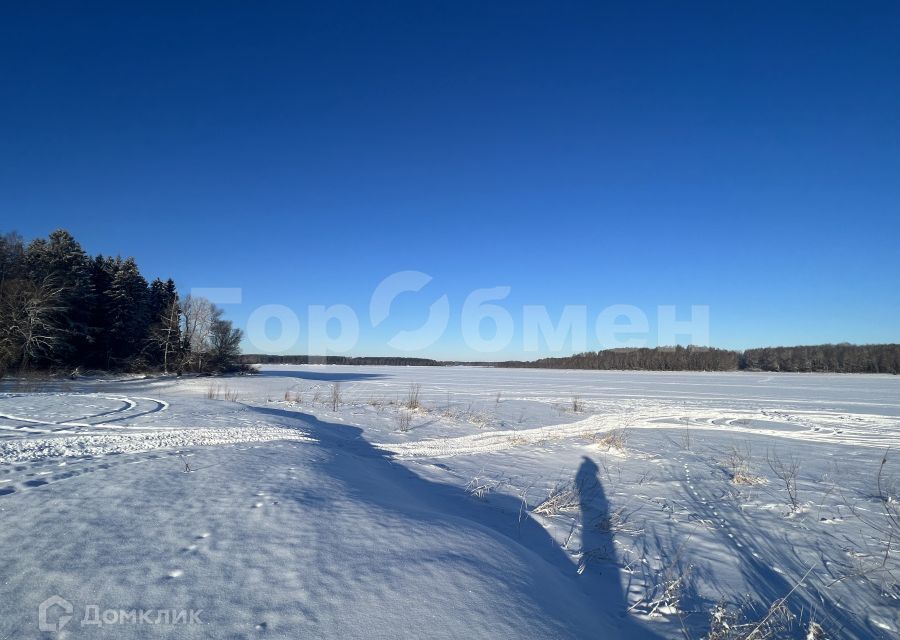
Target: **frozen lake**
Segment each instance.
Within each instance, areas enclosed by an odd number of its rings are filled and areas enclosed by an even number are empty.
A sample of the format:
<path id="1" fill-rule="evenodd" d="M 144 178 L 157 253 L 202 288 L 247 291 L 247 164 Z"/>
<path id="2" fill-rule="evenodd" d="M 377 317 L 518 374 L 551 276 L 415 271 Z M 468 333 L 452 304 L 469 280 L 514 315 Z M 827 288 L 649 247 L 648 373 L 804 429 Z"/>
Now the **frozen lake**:
<path id="1" fill-rule="evenodd" d="M 838 638 L 893 638 L 900 629 L 897 544 L 890 516 L 896 513 L 897 463 L 888 448 L 900 446 L 900 377 L 796 374 L 603 372 L 444 367 L 265 366 L 261 375 L 223 378 L 138 378 L 40 382 L 5 380 L 0 402 L 0 538 L 7 552 L 0 562 L 0 637 L 35 637 L 39 603 L 58 594 L 77 612 L 64 631 L 70 637 L 329 637 L 419 637 L 424 623 L 436 637 L 685 637 L 702 637 L 725 611 L 736 625 L 778 620 L 771 637 L 805 638 L 814 622 Z M 117 618 L 114 624 L 82 624 L 88 607 L 94 611 L 143 609 L 203 610 L 200 624 L 146 626 Z"/>

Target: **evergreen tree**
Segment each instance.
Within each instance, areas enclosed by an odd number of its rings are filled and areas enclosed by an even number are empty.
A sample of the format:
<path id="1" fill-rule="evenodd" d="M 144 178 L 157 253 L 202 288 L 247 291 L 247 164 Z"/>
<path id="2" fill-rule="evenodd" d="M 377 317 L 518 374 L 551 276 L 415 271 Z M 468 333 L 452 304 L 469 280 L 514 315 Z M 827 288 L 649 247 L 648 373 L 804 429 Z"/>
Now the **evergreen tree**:
<path id="1" fill-rule="evenodd" d="M 24 244 L 21 235 L 15 232 L 11 232 L 0 236 L 0 297 L 2 293 L 3 284 L 11 280 L 15 280 L 24 276 L 25 262 L 25 255 Z"/>
<path id="2" fill-rule="evenodd" d="M 47 240 L 39 239 L 30 244 L 26 252 L 26 262 L 31 280 L 60 290 L 55 322 L 67 335 L 54 350 L 53 359 L 65 364 L 74 365 L 84 362 L 91 348 L 91 336 L 90 323 L 95 296 L 91 280 L 91 261 L 80 245 L 69 232 L 60 229 L 51 233 Z"/>
<path id="3" fill-rule="evenodd" d="M 164 372 L 168 372 L 173 364 L 180 362 L 180 353 L 182 345 L 181 330 L 181 317 L 182 313 L 174 281 L 170 279 L 164 283 L 157 279 L 151 282 L 148 307 L 151 320 L 146 352 L 149 362 L 156 366 L 162 366 Z"/>
<path id="4" fill-rule="evenodd" d="M 84 363 L 86 367 L 99 368 L 106 368 L 111 360 L 110 331 L 110 317 L 108 301 L 109 291 L 118 266 L 116 259 L 98 254 L 90 263 L 90 274 L 92 286 L 95 292 L 94 303 L 91 308 L 90 329 L 90 341 L 91 347 L 85 357 Z"/>
<path id="5" fill-rule="evenodd" d="M 133 258 L 128 258 L 124 260 L 117 259 L 116 269 L 105 297 L 105 302 L 109 316 L 108 327 L 109 355 L 108 368 L 119 367 L 140 366 L 139 350 L 145 343 L 149 328 L 148 301 L 149 295 L 147 281 L 141 274 Z"/>
<path id="6" fill-rule="evenodd" d="M 222 372 L 231 370 L 237 367 L 240 354 L 240 344 L 243 334 L 242 330 L 233 327 L 232 322 L 218 317 L 212 322 L 210 338 L 210 359 L 209 363 L 213 370 Z"/>

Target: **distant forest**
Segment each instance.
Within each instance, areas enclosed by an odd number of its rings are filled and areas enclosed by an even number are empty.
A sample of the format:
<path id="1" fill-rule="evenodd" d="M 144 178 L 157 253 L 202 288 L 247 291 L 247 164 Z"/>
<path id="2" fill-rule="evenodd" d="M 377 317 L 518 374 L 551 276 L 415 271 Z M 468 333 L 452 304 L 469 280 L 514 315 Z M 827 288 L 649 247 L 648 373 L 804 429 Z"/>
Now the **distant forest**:
<path id="1" fill-rule="evenodd" d="M 247 364 L 288 364 L 293 365 L 322 364 L 384 366 L 440 366 L 446 364 L 432 359 L 403 357 L 356 357 L 334 356 L 282 355 L 256 354 L 245 354 L 240 357 L 241 362 Z"/>
<path id="2" fill-rule="evenodd" d="M 762 348 L 738 351 L 688 346 L 655 348 L 614 349 L 582 353 L 565 357 L 546 358 L 532 361 L 481 362 L 441 361 L 430 359 L 402 357 L 358 357 L 328 356 L 245 354 L 240 357 L 241 362 L 247 364 L 285 364 L 298 365 L 315 364 L 405 366 L 447 366 L 462 365 L 510 368 L 584 369 L 593 370 L 708 371 L 738 371 L 870 373 L 900 373 L 900 344 L 870 345 L 830 344 L 826 345 Z"/>
<path id="3" fill-rule="evenodd" d="M 0 377 L 7 371 L 53 370 L 71 372 L 79 370 L 206 372 L 235 370 L 243 333 L 222 317 L 222 311 L 205 299 L 188 296 L 182 300 L 172 279 L 146 281 L 134 259 L 99 255 L 90 257 L 68 231 L 60 230 L 26 244 L 16 232 L 0 236 Z"/>
<path id="4" fill-rule="evenodd" d="M 614 349 L 582 353 L 566 357 L 545 358 L 533 361 L 512 361 L 496 363 L 500 367 L 516 367 L 562 369 L 686 371 L 733 371 L 737 370 L 781 372 L 900 373 L 900 344 L 857 345 L 845 344 L 828 344 L 811 346 L 752 348 L 743 352 L 699 347 L 670 347 L 623 349 Z"/>

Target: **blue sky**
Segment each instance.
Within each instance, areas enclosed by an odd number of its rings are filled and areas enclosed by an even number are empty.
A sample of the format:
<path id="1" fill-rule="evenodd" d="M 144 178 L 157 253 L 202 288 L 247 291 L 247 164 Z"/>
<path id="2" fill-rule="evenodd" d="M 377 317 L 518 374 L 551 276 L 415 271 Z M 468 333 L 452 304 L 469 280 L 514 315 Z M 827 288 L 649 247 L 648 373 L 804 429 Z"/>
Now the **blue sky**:
<path id="1" fill-rule="evenodd" d="M 421 326 L 434 299 L 448 295 L 450 326 L 441 340 L 413 355 L 490 359 L 522 356 L 522 305 L 544 305 L 555 319 L 566 305 L 586 305 L 589 324 L 610 304 L 636 305 L 649 317 L 648 345 L 656 341 L 656 306 L 675 305 L 682 316 L 694 305 L 709 305 L 709 342 L 731 348 L 831 341 L 900 341 L 900 82 L 900 6 L 895 3 L 600 3 L 596 2 L 156 3 L 22 3 L 3 7 L 0 22 L 0 226 L 32 237 L 67 227 L 90 252 L 134 254 L 146 275 L 175 278 L 183 292 L 193 287 L 241 287 L 243 303 L 224 307 L 241 327 L 260 304 L 286 305 L 300 318 L 301 338 L 292 352 L 306 353 L 308 305 L 348 304 L 360 318 L 360 336 L 352 355 L 394 353 L 386 342 L 396 331 Z M 468 348 L 459 331 L 462 304 L 473 289 L 510 286 L 504 305 L 516 323 L 510 344 L 487 357 Z M 369 298 L 381 279 L 401 270 L 419 270 L 434 278 L 423 290 L 397 297 L 388 320 L 373 329 L 368 318 Z"/>

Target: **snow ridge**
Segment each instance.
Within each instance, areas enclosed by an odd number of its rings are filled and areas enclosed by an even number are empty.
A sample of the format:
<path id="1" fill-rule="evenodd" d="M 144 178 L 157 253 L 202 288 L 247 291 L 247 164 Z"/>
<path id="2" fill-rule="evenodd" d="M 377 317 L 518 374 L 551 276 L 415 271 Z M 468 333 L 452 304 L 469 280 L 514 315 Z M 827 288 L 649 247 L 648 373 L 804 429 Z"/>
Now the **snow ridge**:
<path id="1" fill-rule="evenodd" d="M 157 449 L 285 440 L 315 442 L 306 433 L 296 429 L 260 425 L 235 428 L 199 428 L 150 432 L 134 432 L 126 434 L 90 435 L 37 439 L 19 439 L 0 442 L 0 464 L 30 461 L 59 457 L 79 457 L 141 452 Z"/>

